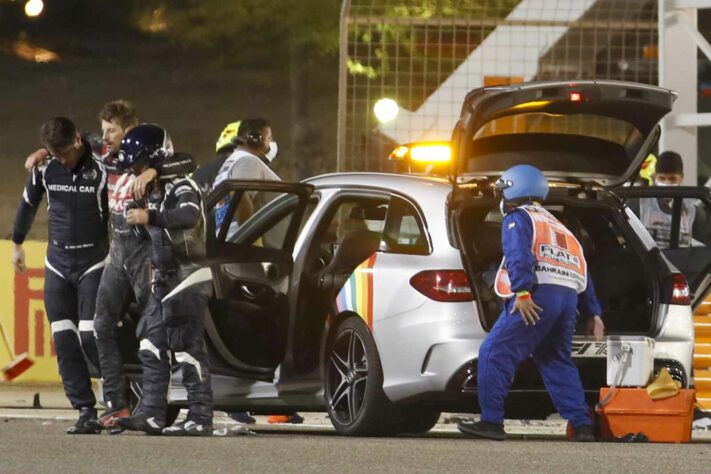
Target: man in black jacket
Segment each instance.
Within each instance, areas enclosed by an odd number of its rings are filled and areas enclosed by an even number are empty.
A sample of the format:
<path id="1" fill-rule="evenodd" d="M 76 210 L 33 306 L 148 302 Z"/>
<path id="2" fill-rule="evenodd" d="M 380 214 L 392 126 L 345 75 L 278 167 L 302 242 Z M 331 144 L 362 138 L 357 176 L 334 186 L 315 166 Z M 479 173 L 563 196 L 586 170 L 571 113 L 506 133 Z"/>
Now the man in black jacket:
<path id="1" fill-rule="evenodd" d="M 79 420 L 66 431 L 71 434 L 99 433 L 89 422 L 96 419 L 95 397 L 91 387 L 90 372 L 85 356 L 93 366 L 94 372 L 98 372 L 98 356 L 93 332 L 96 297 L 108 250 L 107 227 L 107 172 L 98 158 L 94 156 L 88 143 L 83 140 L 70 120 L 62 117 L 56 117 L 41 126 L 41 139 L 51 158 L 43 165 L 34 168 L 26 184 L 14 224 L 13 233 L 14 247 L 12 261 L 17 272 L 25 271 L 25 255 L 22 245 L 30 229 L 43 195 L 47 194 L 49 224 L 49 232 L 44 291 L 45 310 L 51 327 L 60 373 L 66 394 L 73 407 L 80 411 Z"/>
<path id="2" fill-rule="evenodd" d="M 125 216 L 130 225 L 147 226 L 151 242 L 152 287 L 148 305 L 141 318 L 139 329 L 139 357 L 143 366 L 143 384 L 140 411 L 132 416 L 118 419 L 117 423 L 121 428 L 155 434 L 186 436 L 212 436 L 212 420 L 213 412 L 209 365 L 204 338 L 204 321 L 212 288 L 210 268 L 200 268 L 193 262 L 205 256 L 205 223 L 203 203 L 197 184 L 187 176 L 172 176 L 160 173 L 148 190 L 148 207 L 129 210 Z M 142 124 L 128 132 L 123 140 L 119 157 L 119 167 L 132 170 L 136 175 L 173 155 L 172 143 L 166 131 L 154 124 Z M 167 394 L 170 377 L 170 351 L 182 370 L 182 381 L 188 393 L 188 415 L 183 422 L 165 429 Z"/>

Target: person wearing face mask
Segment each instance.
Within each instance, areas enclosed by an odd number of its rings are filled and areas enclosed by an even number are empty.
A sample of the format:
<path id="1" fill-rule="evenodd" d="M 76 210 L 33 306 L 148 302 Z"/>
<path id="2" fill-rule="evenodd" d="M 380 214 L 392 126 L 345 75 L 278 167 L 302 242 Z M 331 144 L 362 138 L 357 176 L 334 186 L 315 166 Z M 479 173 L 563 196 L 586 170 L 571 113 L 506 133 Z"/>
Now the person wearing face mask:
<path id="1" fill-rule="evenodd" d="M 663 249 L 670 247 L 670 241 L 673 211 L 672 209 L 673 199 L 669 198 L 645 198 L 639 200 L 639 216 L 641 221 L 647 229 L 659 247 Z M 677 153 L 672 151 L 666 151 L 659 156 L 656 166 L 654 181 L 654 186 L 680 186 L 684 177 L 682 157 Z M 698 209 L 692 200 L 684 199 L 682 205 L 680 224 L 679 247 L 687 247 L 691 245 L 695 218 Z"/>
<path id="2" fill-rule="evenodd" d="M 229 179 L 248 180 L 281 181 L 278 175 L 271 170 L 270 165 L 277 155 L 278 151 L 277 143 L 274 139 L 270 122 L 263 118 L 253 118 L 241 120 L 236 136 L 232 140 L 236 147 L 233 153 L 226 159 L 218 172 L 211 189 L 216 189 L 220 184 Z M 240 202 L 235 213 L 235 221 L 231 222 L 227 235 L 227 240 L 235 233 L 240 224 L 244 223 L 252 214 L 254 209 L 251 195 L 247 194 Z M 228 199 L 224 199 L 215 206 L 215 228 L 218 233 L 229 207 Z M 287 415 L 271 415 L 268 419 L 268 423 L 303 423 L 303 418 L 295 412 Z M 240 422 L 252 423 L 254 419 L 244 412 L 231 412 L 229 416 Z"/>
<path id="3" fill-rule="evenodd" d="M 225 161 L 221 167 L 213 183 L 212 189 L 217 188 L 223 182 L 229 179 L 248 180 L 281 181 L 279 177 L 270 168 L 270 164 L 277 155 L 277 145 L 273 138 L 271 125 L 268 120 L 261 118 L 242 120 L 237 133 L 237 146 L 234 151 Z M 248 195 L 246 199 L 242 199 L 236 212 L 236 222 L 231 222 L 228 237 L 234 233 L 240 224 L 247 220 L 254 210 L 251 200 Z M 215 206 L 215 219 L 216 229 L 220 228 L 227 212 L 229 204 L 228 200 L 224 199 Z"/>

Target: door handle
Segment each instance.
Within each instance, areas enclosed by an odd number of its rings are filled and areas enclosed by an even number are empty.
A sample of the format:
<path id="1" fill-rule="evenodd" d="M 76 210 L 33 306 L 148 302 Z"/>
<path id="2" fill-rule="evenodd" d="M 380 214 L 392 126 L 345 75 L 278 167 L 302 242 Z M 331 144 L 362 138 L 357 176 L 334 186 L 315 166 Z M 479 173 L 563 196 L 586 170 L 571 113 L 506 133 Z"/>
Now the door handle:
<path id="1" fill-rule="evenodd" d="M 240 289 L 242 292 L 248 299 L 252 300 L 256 299 L 264 293 L 264 290 L 255 292 L 247 285 L 242 285 L 241 284 Z"/>

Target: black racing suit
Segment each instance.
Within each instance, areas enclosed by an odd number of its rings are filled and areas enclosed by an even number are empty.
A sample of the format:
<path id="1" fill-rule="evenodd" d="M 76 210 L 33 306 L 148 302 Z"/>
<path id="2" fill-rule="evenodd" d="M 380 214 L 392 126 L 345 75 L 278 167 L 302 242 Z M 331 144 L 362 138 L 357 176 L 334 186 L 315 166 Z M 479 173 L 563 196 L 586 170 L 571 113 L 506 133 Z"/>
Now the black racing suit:
<path id="1" fill-rule="evenodd" d="M 150 241 L 147 235 L 127 223 L 125 217 L 126 205 L 134 202 L 132 190 L 135 177 L 129 173 L 122 173 L 116 167 L 116 156 L 106 153 L 103 158 L 108 174 L 109 225 L 111 233 L 110 257 L 103 274 L 98 292 L 95 325 L 98 351 L 102 369 L 102 378 L 104 394 L 109 408 L 121 408 L 128 405 L 121 352 L 119 346 L 116 331 L 117 326 L 125 314 L 129 303 L 135 298 L 140 313 L 146 305 L 150 291 Z M 196 166 L 190 155 L 177 154 L 164 162 L 158 172 L 168 175 L 191 173 Z"/>
<path id="2" fill-rule="evenodd" d="M 201 269 L 192 261 L 205 255 L 205 222 L 203 205 L 198 186 L 191 178 L 160 179 L 160 188 L 149 194 L 149 230 L 151 241 L 151 261 L 154 273 L 152 290 L 147 307 L 139 324 L 140 349 L 139 356 L 143 365 L 143 381 L 141 411 L 144 415 L 165 422 L 166 397 L 170 378 L 170 351 L 182 370 L 182 380 L 188 395 L 188 418 L 198 423 L 212 425 L 212 395 L 209 366 L 204 337 L 204 322 L 212 289 L 210 268 Z"/>
<path id="3" fill-rule="evenodd" d="M 44 304 L 50 324 L 60 372 L 66 395 L 75 409 L 95 406 L 95 397 L 91 387 L 90 372 L 97 376 L 99 366 L 94 331 L 94 316 L 97 290 L 108 250 L 106 222 L 107 218 L 107 172 L 98 158 L 94 156 L 87 142 L 83 142 L 84 152 L 74 169 L 68 169 L 52 157 L 42 166 L 34 169 L 27 181 L 14 223 L 13 240 L 16 244 L 22 244 L 32 224 L 43 195 L 47 193 L 48 219 L 48 237 L 44 290 Z"/>

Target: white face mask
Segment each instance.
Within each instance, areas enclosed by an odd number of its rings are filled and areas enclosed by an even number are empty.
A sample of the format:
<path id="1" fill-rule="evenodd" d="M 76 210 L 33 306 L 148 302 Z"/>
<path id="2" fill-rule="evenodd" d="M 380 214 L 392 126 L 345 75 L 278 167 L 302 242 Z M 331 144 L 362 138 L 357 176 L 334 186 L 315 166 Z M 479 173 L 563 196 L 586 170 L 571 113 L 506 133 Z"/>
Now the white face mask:
<path id="1" fill-rule="evenodd" d="M 655 186 L 662 187 L 666 187 L 679 186 L 679 184 L 667 183 L 660 182 L 655 180 Z"/>
<path id="2" fill-rule="evenodd" d="M 269 145 L 269 149 L 265 155 L 266 159 L 271 163 L 274 160 L 278 153 L 278 146 L 276 141 L 271 141 Z"/>

